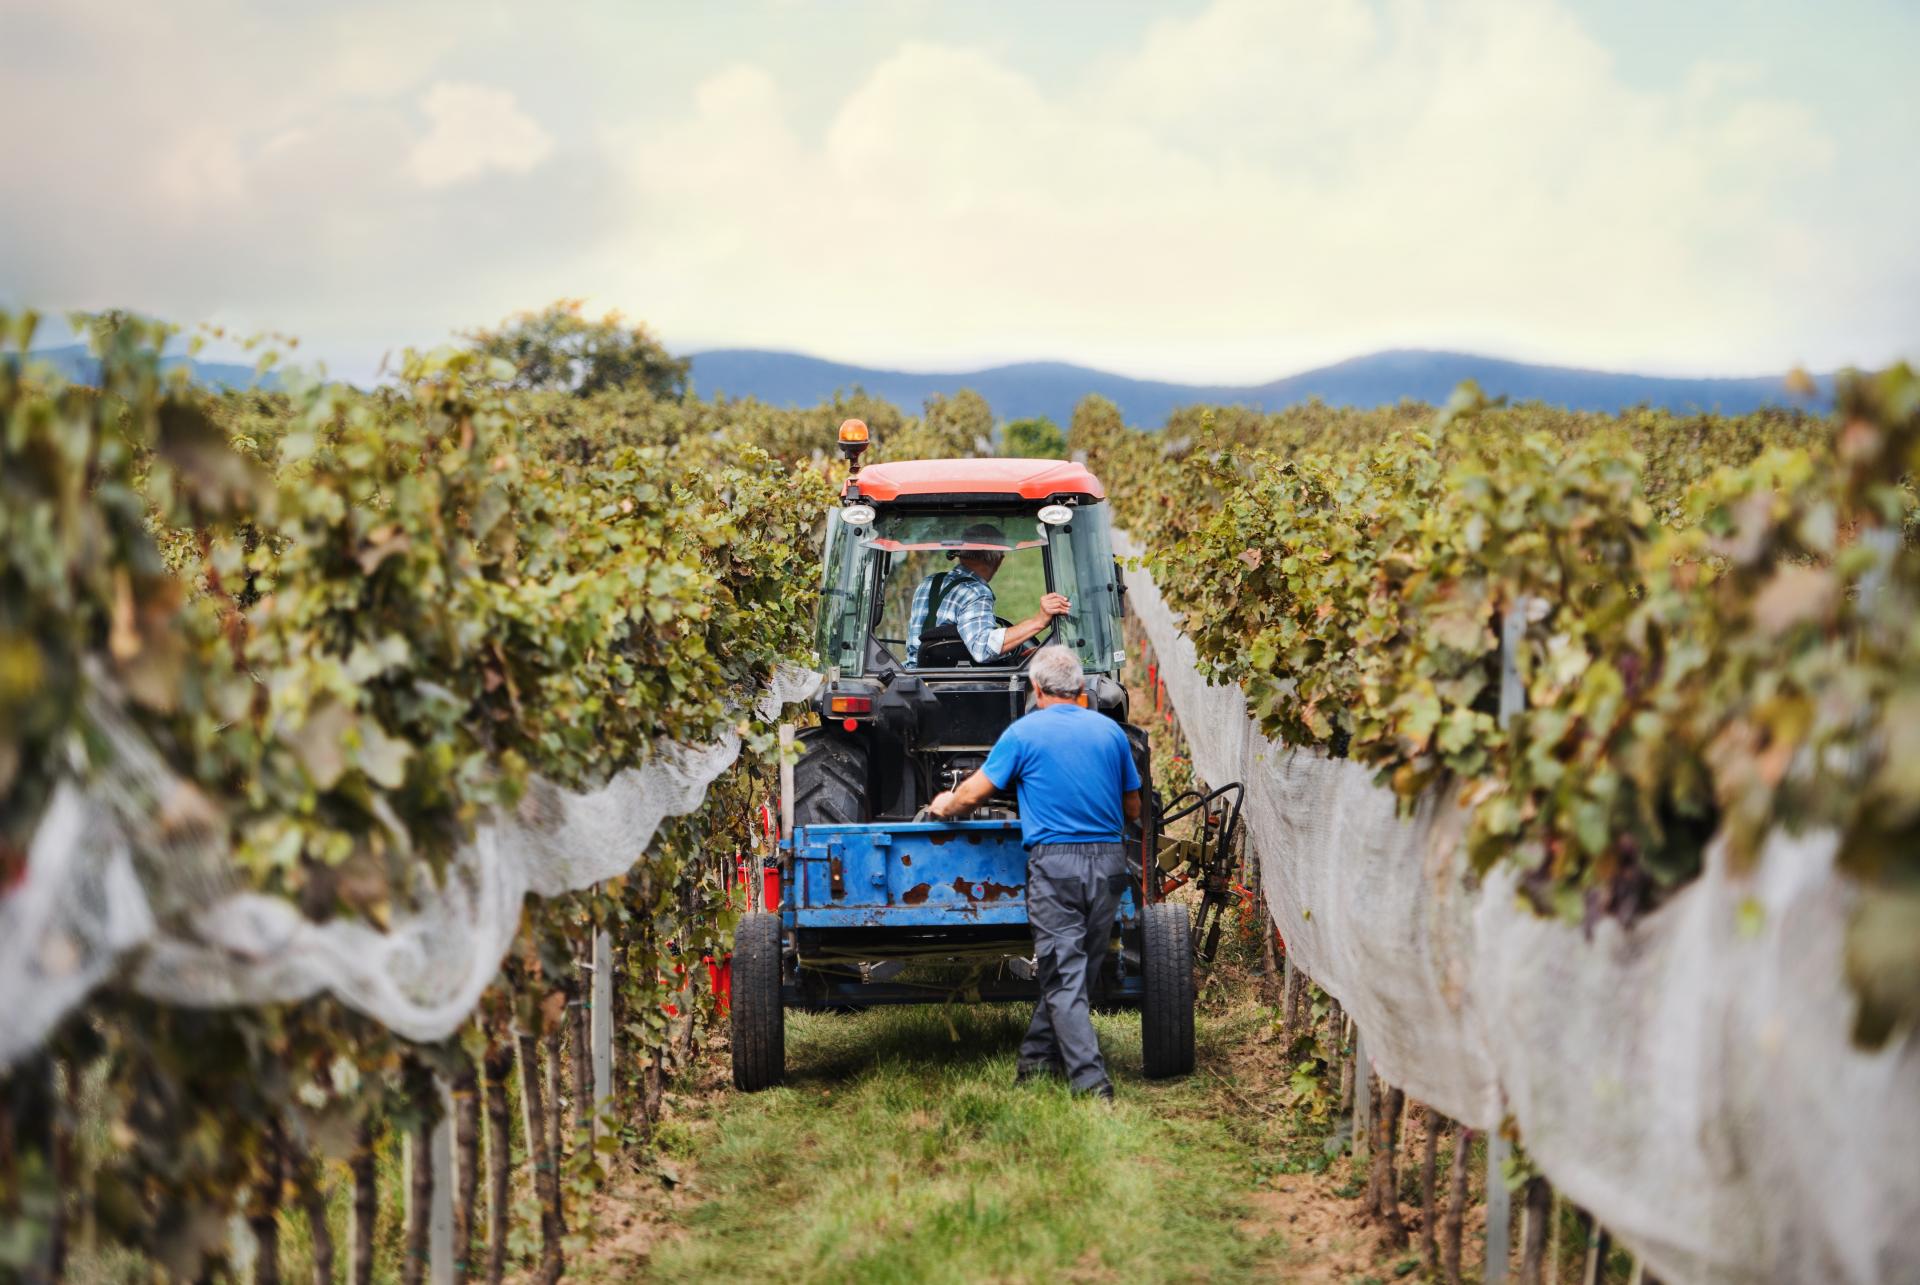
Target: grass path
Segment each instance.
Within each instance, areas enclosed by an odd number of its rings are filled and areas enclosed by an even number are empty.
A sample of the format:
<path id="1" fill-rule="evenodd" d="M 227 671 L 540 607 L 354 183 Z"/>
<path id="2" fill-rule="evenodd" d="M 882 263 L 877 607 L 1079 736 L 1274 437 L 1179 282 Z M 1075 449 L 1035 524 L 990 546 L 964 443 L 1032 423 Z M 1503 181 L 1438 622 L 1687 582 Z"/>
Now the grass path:
<path id="1" fill-rule="evenodd" d="M 1273 1050 L 1259 1041 L 1271 1014 L 1245 1002 L 1203 1013 L 1198 1034 L 1200 1070 L 1169 1083 L 1141 1080 L 1137 1015 L 1120 1013 L 1097 1019 L 1119 1097 L 1111 1107 L 1071 1098 L 1059 1084 L 1014 1086 L 1013 1059 L 1027 1014 L 1015 1007 L 881 1009 L 858 1015 L 789 1015 L 789 1083 L 753 1097 L 725 1089 L 724 1049 L 711 1050 L 660 1132 L 661 1169 L 626 1178 L 598 1202 L 596 1247 L 572 1269 L 580 1279 L 909 1282 L 1092 1280 L 1388 1279 L 1409 1269 L 1390 1257 L 1376 1264 L 1370 1231 L 1359 1221 L 1344 1157 L 1328 1168 L 1323 1129 L 1296 1120 L 1281 1104 Z"/>

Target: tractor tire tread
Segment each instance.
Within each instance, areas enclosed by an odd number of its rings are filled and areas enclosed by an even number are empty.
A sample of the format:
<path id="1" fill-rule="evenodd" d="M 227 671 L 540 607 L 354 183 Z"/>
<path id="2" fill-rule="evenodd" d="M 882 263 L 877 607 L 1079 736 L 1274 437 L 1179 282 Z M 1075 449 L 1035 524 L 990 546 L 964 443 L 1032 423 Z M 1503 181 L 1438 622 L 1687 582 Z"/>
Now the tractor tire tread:
<path id="1" fill-rule="evenodd" d="M 752 1093 L 774 1086 L 784 1078 L 784 1015 L 781 999 L 782 949 L 780 915 L 761 912 L 744 915 L 735 928 L 730 1023 L 732 1075 L 736 1089 Z"/>
<path id="2" fill-rule="evenodd" d="M 1149 1080 L 1189 1074 L 1194 1068 L 1194 1018 L 1195 996 L 1191 929 L 1186 905 L 1163 901 L 1144 907 L 1142 942 L 1144 995 L 1141 1009 L 1143 1072 Z"/>
<path id="3" fill-rule="evenodd" d="M 794 770 L 794 824 L 855 824 L 869 821 L 868 792 L 868 759 L 863 747 L 831 735 L 823 728 L 809 728 L 799 734 L 801 753 Z"/>

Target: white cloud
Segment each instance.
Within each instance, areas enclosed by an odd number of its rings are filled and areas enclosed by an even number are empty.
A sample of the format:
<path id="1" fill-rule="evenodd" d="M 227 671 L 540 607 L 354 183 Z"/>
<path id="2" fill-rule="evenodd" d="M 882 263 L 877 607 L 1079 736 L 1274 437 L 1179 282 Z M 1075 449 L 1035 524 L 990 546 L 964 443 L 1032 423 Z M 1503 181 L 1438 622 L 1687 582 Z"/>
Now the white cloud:
<path id="1" fill-rule="evenodd" d="M 903 362 L 1064 353 L 1138 367 L 1247 378 L 1385 343 L 1461 344 L 1604 364 L 1743 369 L 1807 356 L 1808 304 L 1846 239 L 1787 214 L 1781 195 L 1820 181 L 1833 152 L 1805 110 L 1720 73 L 1663 91 L 1623 84 L 1606 52 L 1559 6 L 1533 1 L 1222 0 L 1197 16 L 1159 23 L 1138 47 L 1077 83 L 1038 85 L 982 51 L 906 44 L 857 79 L 822 138 L 797 137 L 770 79 L 732 71 L 702 89 L 695 113 L 626 153 L 638 197 L 633 239 L 617 252 L 618 280 L 668 332 Z"/>
<path id="2" fill-rule="evenodd" d="M 444 82 L 434 84 L 420 99 L 431 124 L 428 134 L 416 143 L 409 156 L 409 170 L 422 187 L 433 189 L 460 183 L 494 170 L 518 174 L 529 171 L 552 153 L 553 141 L 541 126 L 521 110 L 512 91 L 471 84 Z"/>
<path id="3" fill-rule="evenodd" d="M 1249 380 L 1387 345 L 1448 345 L 1592 365 L 1727 372 L 1884 359 L 1920 341 L 1920 272 L 1909 229 L 1920 220 L 1920 178 L 1893 161 L 1920 94 L 1840 101 L 1774 65 L 1701 61 L 1681 72 L 1623 69 L 1563 0 L 1225 0 L 1147 25 L 1090 27 L 1092 6 L 872 18 L 857 33 L 765 13 L 759 26 L 692 16 L 668 33 L 627 6 L 579 6 L 561 25 L 509 7 L 351 3 L 303 8 L 198 0 L 161 18 L 105 0 L 0 2 L 0 116 L 17 124 L 0 149 L 0 298 L 59 309 L 126 305 L 178 319 L 296 332 L 350 373 L 366 374 L 384 351 L 576 294 L 645 319 L 678 346 L 770 345 L 865 361 L 953 367 L 998 358 L 1064 357 L 1141 373 Z M 1835 22 L 1830 62 L 1872 39 Z"/>

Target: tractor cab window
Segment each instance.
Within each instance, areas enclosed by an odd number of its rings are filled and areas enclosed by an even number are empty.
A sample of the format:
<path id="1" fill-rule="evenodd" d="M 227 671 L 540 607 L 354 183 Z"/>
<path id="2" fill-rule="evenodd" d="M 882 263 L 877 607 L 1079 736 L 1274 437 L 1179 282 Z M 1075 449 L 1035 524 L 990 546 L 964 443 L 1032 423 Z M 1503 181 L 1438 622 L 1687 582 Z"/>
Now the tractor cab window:
<path id="1" fill-rule="evenodd" d="M 1087 672 L 1107 672 L 1117 667 L 1120 600 L 1106 521 L 1107 505 L 1080 506 L 1069 523 L 1050 529 L 1049 553 L 1053 564 L 1056 587 L 1072 601 L 1073 611 L 1061 620 L 1060 643 L 1073 649 Z"/>
<path id="2" fill-rule="evenodd" d="M 817 640 L 823 666 L 853 677 L 863 672 L 868 638 L 886 650 L 896 664 L 926 669 L 976 666 L 969 653 L 954 647 L 921 658 L 915 638 L 933 626 L 940 599 L 959 591 L 976 617 L 988 612 L 995 628 L 1033 616 L 1049 587 L 1069 597 L 1074 609 L 1037 641 L 1058 641 L 1074 649 L 1090 672 L 1110 670 L 1118 613 L 1106 527 L 1106 505 L 1081 506 L 1067 525 L 1048 526 L 1031 511 L 952 513 L 880 512 L 870 524 L 850 527 L 836 510 L 829 513 Z M 968 580 L 985 580 L 985 587 L 962 585 Z"/>
<path id="3" fill-rule="evenodd" d="M 865 537 L 879 589 L 872 616 L 872 635 L 900 663 L 927 669 L 978 664 L 961 636 L 922 652 L 921 636 L 934 627 L 939 616 L 964 617 L 964 624 L 950 632 L 984 638 L 989 631 L 1035 613 L 1047 584 L 1046 533 L 1032 515 L 904 514 L 880 519 Z"/>

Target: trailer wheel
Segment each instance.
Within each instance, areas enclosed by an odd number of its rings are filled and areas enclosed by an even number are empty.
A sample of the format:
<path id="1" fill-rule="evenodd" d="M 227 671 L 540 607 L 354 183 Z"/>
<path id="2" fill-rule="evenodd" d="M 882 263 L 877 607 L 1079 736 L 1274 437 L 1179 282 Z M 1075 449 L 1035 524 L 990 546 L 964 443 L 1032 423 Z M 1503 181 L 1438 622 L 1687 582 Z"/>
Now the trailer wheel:
<path id="1" fill-rule="evenodd" d="M 732 1071 L 735 1088 L 752 1093 L 779 1083 L 784 1078 L 784 1015 L 781 1000 L 782 945 L 780 915 L 762 912 L 744 915 L 735 929 L 730 1013 Z"/>
<path id="2" fill-rule="evenodd" d="M 796 825 L 825 824 L 856 824 L 868 821 L 868 760 L 865 747 L 849 739 L 833 735 L 824 728 L 809 728 L 799 732 L 800 756 L 794 766 L 793 818 Z"/>
<path id="3" fill-rule="evenodd" d="M 1145 906 L 1143 921 L 1143 979 L 1142 1028 L 1143 1070 L 1146 1078 L 1166 1078 L 1190 1073 L 1194 1066 L 1194 1014 L 1195 998 L 1189 918 L 1185 904 L 1162 902 Z"/>

